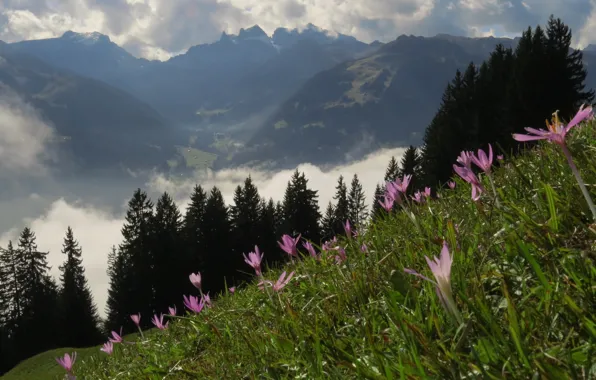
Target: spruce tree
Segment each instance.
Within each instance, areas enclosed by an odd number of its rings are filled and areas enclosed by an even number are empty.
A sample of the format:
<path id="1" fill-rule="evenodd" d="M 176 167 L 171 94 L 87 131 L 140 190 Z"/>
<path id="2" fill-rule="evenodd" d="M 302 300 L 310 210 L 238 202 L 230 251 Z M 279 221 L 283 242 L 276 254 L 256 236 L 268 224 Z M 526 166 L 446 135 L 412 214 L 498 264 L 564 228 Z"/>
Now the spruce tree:
<path id="1" fill-rule="evenodd" d="M 386 171 L 384 179 L 385 182 L 390 182 L 394 181 L 398 178 L 399 174 L 399 166 L 397 161 L 395 157 L 393 156 L 392 156 L 389 163 L 387 168 Z"/>
<path id="2" fill-rule="evenodd" d="M 123 291 L 129 293 L 126 297 L 128 302 L 123 306 L 124 310 L 120 311 L 125 315 L 140 313 L 146 316 L 152 315 L 154 310 L 154 283 L 156 279 L 153 278 L 153 245 L 152 232 L 153 204 L 145 192 L 137 188 L 128 204 L 128 208 L 125 218 L 125 223 L 121 231 L 124 239 L 119 248 L 119 254 L 123 255 L 125 277 L 127 281 Z M 124 322 L 124 331 L 130 332 L 137 328 L 129 321 Z M 150 318 L 142 318 L 141 323 L 142 328 L 152 326 Z"/>
<path id="3" fill-rule="evenodd" d="M 337 184 L 335 188 L 336 192 L 333 198 L 336 201 L 335 206 L 335 210 L 333 228 L 334 234 L 338 234 L 344 231 L 343 225 L 350 217 L 350 206 L 348 198 L 348 192 L 346 184 L 345 184 L 343 175 L 339 176 Z"/>
<path id="4" fill-rule="evenodd" d="M 231 234 L 231 224 L 228 209 L 224 201 L 222 193 L 217 187 L 213 187 L 207 200 L 203 221 L 200 227 L 203 232 L 203 236 L 204 240 L 203 245 L 206 253 L 207 263 L 203 276 L 204 280 L 204 291 L 211 291 L 211 295 L 225 289 L 226 284 L 231 287 L 234 283 L 235 271 L 231 267 L 234 261 L 233 245 L 230 238 Z"/>
<path id="5" fill-rule="evenodd" d="M 410 183 L 407 190 L 407 194 L 410 195 L 418 188 L 418 182 L 420 167 L 420 156 L 417 150 L 418 149 L 411 145 L 406 149 L 400 163 L 400 176 L 410 175 L 411 177 Z"/>
<path id="6" fill-rule="evenodd" d="M 383 201 L 384 194 L 385 190 L 380 184 L 376 184 L 375 192 L 373 202 L 371 209 L 371 216 L 372 220 L 373 220 L 378 217 L 383 210 L 382 205 L 381 207 L 380 201 Z"/>
<path id="7" fill-rule="evenodd" d="M 23 269 L 18 271 L 17 281 L 22 289 L 22 315 L 16 323 L 15 340 L 20 357 L 28 357 L 56 346 L 57 334 L 57 313 L 58 299 L 57 286 L 49 275 L 50 268 L 47 261 L 48 253 L 39 251 L 36 242 L 36 236 L 27 226 L 20 234 L 17 250 L 17 254 L 22 256 Z"/>
<path id="8" fill-rule="evenodd" d="M 61 274 L 61 286 L 59 295 L 60 309 L 60 344 L 65 347 L 87 347 L 99 343 L 102 339 L 102 335 L 98 325 L 99 319 L 92 295 L 86 279 L 82 262 L 82 249 L 74 238 L 72 229 L 68 227 L 64 241 L 62 253 L 66 255 L 66 260 L 63 266 L 59 267 Z"/>
<path id="9" fill-rule="evenodd" d="M 250 176 L 245 179 L 244 186 L 238 186 L 234 194 L 234 204 L 230 209 L 230 213 L 232 229 L 232 238 L 234 242 L 234 259 L 231 264 L 230 270 L 234 270 L 236 278 L 240 279 L 248 277 L 242 273 L 250 273 L 246 269 L 246 265 L 243 258 L 243 254 L 253 251 L 255 245 L 261 245 L 265 242 L 260 235 L 262 235 L 260 219 L 263 207 L 256 187 Z"/>
<path id="10" fill-rule="evenodd" d="M 331 239 L 336 235 L 334 230 L 335 226 L 335 208 L 332 202 L 329 202 L 326 209 L 325 213 L 322 218 L 321 221 L 322 240 L 327 241 Z"/>
<path id="11" fill-rule="evenodd" d="M 357 174 L 354 174 L 351 185 L 348 198 L 349 210 L 349 219 L 353 224 L 355 226 L 361 227 L 365 221 L 368 216 L 365 194 L 362 185 L 359 180 Z"/>
<path id="12" fill-rule="evenodd" d="M 116 331 L 118 332 L 121 327 L 127 326 L 127 331 L 133 331 L 129 325 L 130 310 L 129 305 L 131 301 L 130 298 L 135 296 L 128 290 L 131 282 L 131 273 L 127 265 L 125 254 L 119 248 L 118 250 L 114 245 L 108 255 L 108 265 L 107 274 L 109 278 L 109 283 L 108 296 L 106 304 L 106 318 L 104 326 L 105 332 Z"/>
<path id="13" fill-rule="evenodd" d="M 293 175 L 284 194 L 283 211 L 284 224 L 283 233 L 294 235 L 302 234 L 302 237 L 319 245 L 321 238 L 321 233 L 319 225 L 320 214 L 318 204 L 318 196 L 317 191 L 308 188 L 308 181 L 303 173 L 299 173 L 297 169 Z"/>
<path id="14" fill-rule="evenodd" d="M 168 306 L 175 304 L 179 307 L 183 306 L 181 299 L 182 292 L 188 288 L 188 276 L 191 272 L 187 258 L 183 249 L 182 240 L 182 217 L 175 203 L 168 193 L 163 193 L 156 203 L 155 212 L 152 221 L 152 246 L 153 256 L 152 271 L 154 290 L 154 309 L 158 312 L 167 310 Z"/>
<path id="15" fill-rule="evenodd" d="M 259 226 L 259 247 L 262 253 L 264 253 L 264 259 L 268 266 L 273 266 L 279 263 L 281 263 L 284 258 L 283 253 L 278 247 L 277 242 L 278 238 L 277 231 L 278 215 L 277 217 L 276 205 L 272 198 L 267 201 L 262 198 L 260 207 Z M 244 271 L 250 271 L 250 267 L 249 269 L 244 262 Z M 254 248 L 254 244 L 250 250 L 251 252 Z"/>
<path id="16" fill-rule="evenodd" d="M 184 219 L 183 226 L 184 245 L 185 251 L 189 261 L 189 269 L 194 273 L 204 271 L 206 263 L 206 252 L 203 245 L 203 232 L 200 228 L 203 223 L 203 219 L 207 200 L 207 195 L 202 186 L 196 185 L 191 195 L 190 202 L 187 208 Z"/>

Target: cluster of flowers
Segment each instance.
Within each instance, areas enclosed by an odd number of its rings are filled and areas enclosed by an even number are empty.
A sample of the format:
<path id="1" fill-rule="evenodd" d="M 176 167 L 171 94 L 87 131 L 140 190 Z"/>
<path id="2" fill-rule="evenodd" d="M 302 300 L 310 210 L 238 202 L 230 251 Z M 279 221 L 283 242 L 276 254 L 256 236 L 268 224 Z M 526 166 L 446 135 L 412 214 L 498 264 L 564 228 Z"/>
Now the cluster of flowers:
<path id="1" fill-rule="evenodd" d="M 570 129 L 588 118 L 593 119 L 592 107 L 582 107 L 567 126 L 562 126 L 555 112 L 552 123 L 547 122 L 548 131 L 526 128 L 530 135 L 514 134 L 513 139 L 522 142 L 545 139 L 553 142 L 560 146 L 596 220 L 596 210 L 588 192 L 574 163 L 565 142 L 565 137 Z M 453 298 L 450 275 L 453 258 L 449 250 L 448 244 L 444 241 L 440 256 L 432 259 L 424 256 L 435 279 L 435 281 L 409 268 L 404 268 L 405 272 L 419 277 L 433 284 L 437 295 L 442 305 L 458 322 L 462 324 L 462 317 Z M 491 175 L 493 156 L 492 147 L 489 143 L 488 154 L 480 148 L 476 154 L 470 151 L 463 151 L 456 161 L 461 165 L 453 164 L 454 171 L 464 180 L 472 186 L 471 199 L 477 202 L 485 189 L 476 173 L 472 170 L 472 162 L 488 176 L 498 206 L 498 198 Z M 254 251 L 243 255 L 246 263 L 254 269 L 259 280 L 257 287 L 262 290 L 269 286 L 275 292 L 279 292 L 286 287 L 293 277 L 295 272 L 288 274 L 284 271 L 275 282 L 264 279 L 261 266 L 264 255 L 256 245 Z M 391 211 L 396 202 L 403 207 L 402 196 L 406 198 L 406 192 L 411 180 L 410 174 L 387 183 L 383 200 L 378 201 L 387 212 Z M 339 265 L 347 259 L 345 248 L 340 246 L 336 237 L 321 246 L 321 252 L 317 253 L 315 248 L 310 241 L 304 239 L 302 246 L 315 260 L 321 260 L 323 252 L 332 253 L 329 257 Z M 202 292 L 201 273 L 192 273 L 189 277 L 190 281 L 200 292 L 200 299 L 195 296 L 183 296 L 186 308 L 195 313 L 201 313 L 205 306 L 212 307 L 209 295 Z M 302 236 L 292 237 L 284 234 L 278 246 L 289 255 L 292 260 L 299 257 L 298 244 Z M 111 356 L 115 344 L 124 342 L 121 329 L 119 334 L 112 330 L 112 335 L 100 350 Z M 56 358 L 57 362 L 65 369 L 70 379 L 75 379 L 72 370 L 76 357 L 76 352 L 71 355 L 67 354 L 62 358 Z M 420 204 L 431 197 L 431 189 L 426 187 L 424 192 L 417 191 L 411 198 Z M 157 328 L 163 330 L 168 327 L 168 323 L 163 323 L 164 314 L 153 316 L 152 321 Z M 344 223 L 344 229 L 348 239 L 358 236 L 358 232 L 351 227 L 349 220 Z M 141 314 L 135 314 L 130 316 L 142 335 L 140 324 Z M 169 316 L 176 316 L 176 307 L 169 307 Z M 361 252 L 368 253 L 367 245 L 363 243 L 360 248 Z M 449 188 L 454 189 L 456 185 L 453 180 L 448 183 Z M 229 293 L 234 293 L 236 288 L 232 287 Z M 503 160 L 503 156 L 497 156 L 497 160 Z"/>

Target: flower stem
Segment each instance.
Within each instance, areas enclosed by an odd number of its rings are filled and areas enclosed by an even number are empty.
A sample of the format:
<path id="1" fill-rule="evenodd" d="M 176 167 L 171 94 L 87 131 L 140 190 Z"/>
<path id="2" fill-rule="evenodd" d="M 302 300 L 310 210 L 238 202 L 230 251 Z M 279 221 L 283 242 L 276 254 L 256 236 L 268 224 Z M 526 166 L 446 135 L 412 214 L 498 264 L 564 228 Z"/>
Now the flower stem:
<path id="1" fill-rule="evenodd" d="M 498 208 L 500 208 L 500 204 L 498 195 L 495 187 L 494 182 L 491 175 L 489 174 L 487 174 L 495 199 L 496 204 Z"/>
<path id="2" fill-rule="evenodd" d="M 596 207 L 593 202 L 590 195 L 576 166 L 573 161 L 571 154 L 566 145 L 562 144 L 561 147 L 571 169 L 577 181 L 589 207 L 593 215 L 594 220 L 596 221 Z"/>

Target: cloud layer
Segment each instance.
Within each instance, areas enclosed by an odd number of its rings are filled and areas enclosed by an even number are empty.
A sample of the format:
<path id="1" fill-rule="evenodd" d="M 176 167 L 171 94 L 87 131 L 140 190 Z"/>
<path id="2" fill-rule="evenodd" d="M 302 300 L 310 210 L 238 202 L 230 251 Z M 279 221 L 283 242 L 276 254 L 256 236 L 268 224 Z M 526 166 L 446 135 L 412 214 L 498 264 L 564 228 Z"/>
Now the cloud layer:
<path id="1" fill-rule="evenodd" d="M 29 104 L 24 101 L 9 88 L 0 81 L 0 179 L 3 175 L 28 174 L 40 174 L 45 172 L 44 161 L 52 158 L 50 144 L 54 136 L 54 130 L 42 120 L 38 112 Z M 0 55 L 0 66 L 3 59 Z"/>
<path id="2" fill-rule="evenodd" d="M 277 27 L 302 27 L 309 22 L 326 29 L 355 36 L 363 41 L 392 40 L 400 34 L 431 35 L 442 33 L 466 35 L 482 35 L 490 33 L 500 36 L 518 35 L 524 28 L 545 22 L 550 14 L 560 17 L 575 30 L 575 41 L 583 45 L 596 41 L 596 0 L 344 0 L 103 0 L 3 0 L 0 4 L 0 39 L 8 41 L 55 37 L 67 30 L 82 32 L 100 31 L 138 56 L 161 59 L 185 50 L 190 46 L 216 40 L 222 32 L 237 33 L 240 28 L 258 24 L 269 34 Z"/>
<path id="3" fill-rule="evenodd" d="M 24 219 L 9 230 L 0 233 L 0 246 L 5 247 L 9 240 L 16 241 L 20 232 L 24 226 L 29 226 L 36 233 L 39 250 L 50 251 L 49 258 L 52 274 L 58 279 L 59 273 L 58 267 L 65 261 L 61 252 L 64 235 L 68 226 L 72 226 L 75 237 L 83 248 L 83 261 L 90 286 L 101 315 L 105 316 L 105 306 L 109 281 L 106 273 L 107 265 L 107 256 L 112 246 L 117 245 L 122 241 L 121 229 L 124 222 L 125 205 L 128 199 L 122 199 L 122 207 L 117 213 L 109 212 L 102 207 L 80 202 L 68 202 L 61 198 L 48 203 L 44 212 L 37 217 Z M 282 201 L 286 185 L 294 171 L 284 171 L 273 173 L 237 169 L 211 173 L 210 175 L 178 182 L 173 182 L 161 176 L 154 176 L 145 187 L 155 202 L 157 196 L 165 191 L 171 194 L 184 214 L 194 183 L 199 183 L 208 190 L 213 186 L 218 186 L 224 195 L 227 204 L 232 204 L 234 190 L 250 174 L 257 186 L 261 196 Z M 322 213 L 334 194 L 336 181 L 341 173 L 349 185 L 354 174 L 358 174 L 367 196 L 367 204 L 370 210 L 376 184 L 383 180 L 387 164 L 392 156 L 401 157 L 403 149 L 382 150 L 348 166 L 337 167 L 325 172 L 312 165 L 299 165 L 298 170 L 305 173 L 309 181 L 309 186 L 319 191 L 319 203 Z M 30 202 L 39 202 L 43 196 L 31 193 Z M 130 188 L 131 195 L 135 188 Z"/>

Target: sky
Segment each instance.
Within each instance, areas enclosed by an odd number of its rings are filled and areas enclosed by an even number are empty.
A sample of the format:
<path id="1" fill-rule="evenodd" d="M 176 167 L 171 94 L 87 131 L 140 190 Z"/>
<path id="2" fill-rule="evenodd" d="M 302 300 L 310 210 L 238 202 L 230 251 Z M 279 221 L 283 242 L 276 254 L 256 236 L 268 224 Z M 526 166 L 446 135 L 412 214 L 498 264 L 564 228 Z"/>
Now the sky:
<path id="1" fill-rule="evenodd" d="M 105 306 L 109 281 L 107 274 L 107 256 L 111 248 L 122 242 L 121 230 L 127 203 L 136 187 L 127 183 L 125 191 L 114 191 L 111 201 L 119 207 L 107 207 L 105 203 L 69 196 L 60 196 L 60 190 L 49 193 L 46 185 L 37 186 L 34 191 L 23 193 L 17 198 L 0 201 L 2 220 L 0 224 L 0 247 L 6 247 L 9 240 L 16 242 L 23 226 L 29 226 L 36 235 L 38 248 L 44 252 L 49 252 L 48 259 L 53 277 L 59 279 L 59 267 L 66 257 L 61 253 L 64 236 L 68 226 L 72 226 L 75 237 L 82 247 L 84 264 L 89 284 L 101 316 L 105 316 Z M 43 122 L 36 110 L 15 95 L 0 88 L 0 159 L 0 178 L 35 177 L 41 183 L 51 183 L 50 172 L 44 166 L 52 149 L 53 126 Z M 228 205 L 232 204 L 234 190 L 250 174 L 258 188 L 261 196 L 281 200 L 293 170 L 271 173 L 243 168 L 212 173 L 173 182 L 158 174 L 152 175 L 149 180 L 139 184 L 156 202 L 156 197 L 166 191 L 173 197 L 181 210 L 185 210 L 193 187 L 197 183 L 208 189 L 215 185 L 220 188 Z M 381 182 L 391 156 L 401 157 L 404 149 L 392 149 L 377 152 L 356 163 L 323 171 L 315 166 L 308 164 L 298 166 L 298 170 L 304 172 L 309 181 L 309 186 L 319 192 L 319 203 L 322 213 L 333 196 L 335 183 L 341 173 L 350 182 L 354 174 L 358 174 L 367 197 L 367 204 L 370 208 L 376 184 Z M 108 193 L 114 185 L 107 183 L 102 188 Z M 84 188 L 79 187 L 79 194 L 88 193 Z M 8 159 L 14 154 L 18 154 L 18 159 Z"/>
<path id="2" fill-rule="evenodd" d="M 191 46 L 216 41 L 223 31 L 236 34 L 239 30 L 257 24 L 270 34 L 278 27 L 300 28 L 309 23 L 334 32 L 352 35 L 365 42 L 394 40 L 400 33 L 428 36 L 443 32 L 457 35 L 510 37 L 517 35 L 530 25 L 544 24 L 551 13 L 560 18 L 574 31 L 574 44 L 581 48 L 596 41 L 596 0 L 290 0 L 1 0 L 0 5 L 0 39 L 9 42 L 22 40 L 57 37 L 67 30 L 79 32 L 101 32 L 136 56 L 162 60 L 185 51 Z"/>

